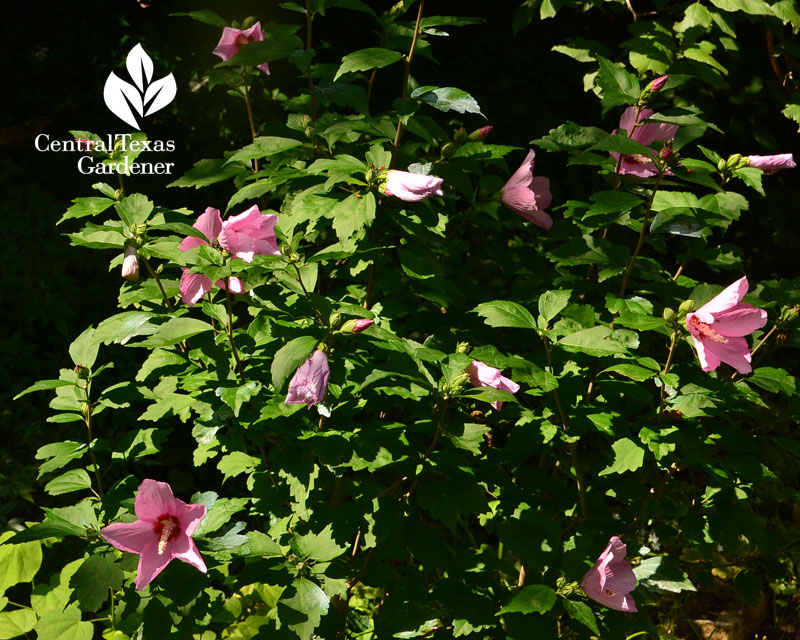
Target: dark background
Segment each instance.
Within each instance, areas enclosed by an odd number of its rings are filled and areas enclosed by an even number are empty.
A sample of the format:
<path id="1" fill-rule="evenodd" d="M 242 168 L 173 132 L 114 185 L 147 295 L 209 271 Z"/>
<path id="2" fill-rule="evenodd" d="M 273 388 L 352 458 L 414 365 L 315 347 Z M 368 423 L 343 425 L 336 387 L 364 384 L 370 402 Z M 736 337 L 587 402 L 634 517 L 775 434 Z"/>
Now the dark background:
<path id="1" fill-rule="evenodd" d="M 0 455 L 0 518 L 19 511 L 28 488 L 35 485 L 34 453 L 43 432 L 60 427 L 47 423 L 46 394 L 31 394 L 14 403 L 11 398 L 39 378 L 57 378 L 58 369 L 71 366 L 66 347 L 85 327 L 115 313 L 120 274 L 107 270 L 113 252 L 71 247 L 64 234 L 79 228 L 75 220 L 54 226 L 75 197 L 97 195 L 90 187 L 99 178 L 77 172 L 78 153 L 39 153 L 32 142 L 40 132 L 60 140 L 70 139 L 69 129 L 90 130 L 99 134 L 130 132 L 103 104 L 102 89 L 109 72 L 123 70 L 126 53 L 139 41 L 155 61 L 155 78 L 174 73 L 179 89 L 174 103 L 146 120 L 149 139 L 175 140 L 176 152 L 151 159 L 177 163 L 173 176 L 133 177 L 127 189 L 145 193 L 159 205 L 197 209 L 224 204 L 230 195 L 224 186 L 197 191 L 165 187 L 202 158 L 220 157 L 224 150 L 245 144 L 250 136 L 243 106 L 219 87 L 211 91 L 201 84 L 204 71 L 219 61 L 212 53 L 220 30 L 170 13 L 210 8 L 229 20 L 255 15 L 261 22 L 302 23 L 303 15 L 280 8 L 278 2 L 208 2 L 155 0 L 145 7 L 133 0 L 113 2 L 90 0 L 83 2 L 25 2 L 3 12 L 3 106 L 0 116 L 0 217 L 4 225 L 0 255 L 2 290 L 0 395 L 3 442 Z M 430 38 L 436 61 L 418 56 L 411 71 L 418 83 L 461 87 L 476 98 L 494 129 L 491 142 L 522 146 L 568 120 L 613 130 L 618 113 L 601 118 L 599 99 L 583 90 L 583 74 L 592 68 L 550 50 L 575 35 L 602 40 L 618 61 L 627 56 L 618 46 L 627 39 L 630 16 L 620 5 L 582 13 L 564 10 L 556 19 L 533 23 L 513 35 L 512 24 L 518 1 L 430 0 L 425 14 L 479 16 L 486 24 L 447 29 L 451 36 Z M 725 133 L 708 133 L 701 143 L 722 153 L 764 154 L 797 151 L 797 126 L 780 115 L 781 90 L 770 71 L 762 27 L 744 22 L 738 26 L 740 53 L 725 86 L 690 85 L 686 92 Z M 786 172 L 771 178 L 766 199 L 751 193 L 751 210 L 728 232 L 727 241 L 747 250 L 747 272 L 752 281 L 797 275 L 797 173 Z M 337 64 L 344 53 L 378 44 L 378 25 L 368 14 L 333 9 L 315 21 L 314 42 L 318 61 Z M 253 91 L 257 122 L 285 121 L 284 111 L 269 95 L 275 87 L 292 96 L 306 83 L 293 66 L 281 60 Z M 586 196 L 587 168 L 565 166 L 565 157 L 538 152 L 536 173 L 551 177 L 555 203 Z M 401 89 L 402 67 L 398 64 L 377 74 L 372 110 L 388 108 Z M 470 114 L 461 120 L 469 131 L 488 122 Z M 113 357 L 123 361 L 135 357 L 120 348 Z M 378 13 L 394 2 L 371 2 Z"/>

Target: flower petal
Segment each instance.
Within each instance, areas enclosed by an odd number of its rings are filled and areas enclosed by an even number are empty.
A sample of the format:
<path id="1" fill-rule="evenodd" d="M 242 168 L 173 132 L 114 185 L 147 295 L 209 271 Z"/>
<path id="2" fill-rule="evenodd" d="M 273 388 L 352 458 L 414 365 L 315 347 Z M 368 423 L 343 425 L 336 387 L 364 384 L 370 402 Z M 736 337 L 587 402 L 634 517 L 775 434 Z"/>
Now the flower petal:
<path id="1" fill-rule="evenodd" d="M 193 306 L 207 294 L 213 287 L 209 278 L 203 274 L 195 273 L 191 273 L 188 269 L 184 269 L 180 282 L 180 291 L 183 302 L 189 306 Z"/>
<path id="2" fill-rule="evenodd" d="M 751 356 L 748 344 L 744 337 L 729 337 L 727 343 L 721 343 L 710 340 L 704 340 L 703 344 L 705 348 L 707 360 L 711 354 L 716 359 L 733 367 L 741 374 L 746 374 L 751 373 L 752 369 L 751 362 Z"/>
<path id="3" fill-rule="evenodd" d="M 192 535 L 207 513 L 206 505 L 186 503 L 176 498 L 175 502 L 173 515 L 178 519 L 182 532 L 188 536 Z"/>
<path id="4" fill-rule="evenodd" d="M 531 184 L 532 178 L 532 174 L 534 163 L 535 153 L 531 148 L 523 162 L 514 174 L 509 179 L 503 187 L 503 191 L 517 187 L 526 187 Z"/>
<path id="5" fill-rule="evenodd" d="M 536 176 L 531 179 L 530 189 L 532 189 L 535 195 L 536 207 L 539 210 L 543 212 L 552 202 L 552 195 L 550 189 L 550 182 L 548 178 Z"/>
<path id="6" fill-rule="evenodd" d="M 746 303 L 740 303 L 727 310 L 714 314 L 714 321 L 711 327 L 716 331 L 726 337 L 743 337 L 764 326 L 767 322 L 768 317 L 766 310 L 756 308 Z"/>
<path id="7" fill-rule="evenodd" d="M 138 518 L 145 521 L 153 523 L 157 521 L 158 517 L 165 514 L 174 515 L 175 507 L 178 501 L 174 497 L 172 490 L 169 484 L 151 479 L 144 479 L 140 485 L 138 491 L 135 501 L 135 512 Z"/>
<path id="8" fill-rule="evenodd" d="M 200 555 L 194 542 L 191 538 L 187 536 L 181 537 L 186 539 L 185 550 L 182 545 L 180 550 L 176 547 L 173 552 L 173 556 L 193 566 L 203 573 L 207 573 L 207 568 L 203 559 Z"/>
<path id="9" fill-rule="evenodd" d="M 326 393 L 330 371 L 327 354 L 323 351 L 317 349 L 296 371 L 290 383 L 285 404 L 305 404 L 309 406 L 322 402 Z"/>
<path id="10" fill-rule="evenodd" d="M 731 308 L 738 304 L 747 292 L 749 287 L 748 278 L 745 276 L 731 284 L 719 294 L 710 301 L 698 309 L 696 313 L 710 313 L 714 314 Z"/>
<path id="11" fill-rule="evenodd" d="M 232 217 L 222 223 L 222 229 L 219 235 L 220 246 L 236 257 L 251 264 L 255 255 L 281 255 L 277 245 L 277 241 L 273 229 L 278 216 L 261 214 L 256 204 L 243 213 Z"/>
<path id="12" fill-rule="evenodd" d="M 172 541 L 169 542 L 164 553 L 160 555 L 158 553 L 158 545 L 159 541 L 157 537 L 156 539 L 142 550 L 139 561 L 135 586 L 136 590 L 143 590 L 169 563 L 173 557 L 171 550 Z"/>
<path id="13" fill-rule="evenodd" d="M 140 520 L 130 523 L 114 523 L 103 528 L 100 532 L 101 536 L 112 545 L 118 549 L 133 553 L 141 553 L 144 548 L 154 540 L 158 541 L 158 537 L 154 530 L 154 526 L 152 523 Z"/>

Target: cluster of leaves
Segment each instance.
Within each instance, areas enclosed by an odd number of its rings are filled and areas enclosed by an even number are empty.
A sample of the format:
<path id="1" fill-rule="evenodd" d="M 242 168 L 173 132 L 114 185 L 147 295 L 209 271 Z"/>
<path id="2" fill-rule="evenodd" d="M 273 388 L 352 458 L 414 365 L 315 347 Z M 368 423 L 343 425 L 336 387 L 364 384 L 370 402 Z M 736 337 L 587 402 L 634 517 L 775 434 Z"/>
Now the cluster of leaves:
<path id="1" fill-rule="evenodd" d="M 767 3 L 691 3 L 676 34 L 663 35 L 662 17 L 635 22 L 638 40 L 629 43 L 632 72 L 598 43 L 565 47 L 572 56 L 598 66 L 583 81 L 600 96 L 603 114 L 639 105 L 654 74 L 670 73 L 669 84 L 651 99 L 651 121 L 679 125 L 669 172 L 647 181 L 619 175 L 612 153 L 651 156 L 654 150 L 597 126 L 562 125 L 534 142 L 539 148 L 587 171 L 586 189 L 556 203 L 554 228 L 545 233 L 504 208 L 496 195 L 521 155 L 521 147 L 492 144 L 459 128 L 484 124 L 477 101 L 462 88 L 408 85 L 413 56 L 431 56 L 431 41 L 454 27 L 480 28 L 478 19 L 424 15 L 424 4 L 405 0 L 380 14 L 359 0 L 319 0 L 285 7 L 304 15 L 301 25 L 264 24 L 266 38 L 207 72 L 210 90 L 226 90 L 239 102 L 242 121 L 253 111 L 253 141 L 198 163 L 171 185 L 177 188 L 227 187 L 229 201 L 207 203 L 233 215 L 257 201 L 263 213 L 276 214 L 280 256 L 256 256 L 252 264 L 230 260 L 213 244 L 182 253 L 177 247 L 201 211 L 159 206 L 144 195 L 97 183 L 98 196 L 76 198 L 61 222 L 91 219 L 68 236 L 75 246 L 113 251 L 112 268 L 121 265 L 123 247 L 136 246 L 143 276 L 119 289 L 120 312 L 86 329 L 70 347 L 71 366 L 23 391 L 50 391 L 56 437 L 38 450 L 39 478 L 52 500 L 40 521 L 0 538 L 1 566 L 10 567 L 0 583 L 0 638 L 36 632 L 41 637 L 91 638 L 96 631 L 111 640 L 179 634 L 194 638 L 441 638 L 618 637 L 670 628 L 696 589 L 712 591 L 723 567 L 746 602 L 754 605 L 773 582 L 794 585 L 798 467 L 800 406 L 796 379 L 786 371 L 796 362 L 798 278 L 753 283 L 747 301 L 769 313 L 750 376 L 701 371 L 676 309 L 689 298 L 698 307 L 743 273 L 747 249 L 727 243 L 724 235 L 748 213 L 750 188 L 763 193 L 762 172 L 695 143 L 713 125 L 682 93 L 690 79 L 711 85 L 723 73 L 705 39 L 704 20 L 732 31 L 732 10 Z M 209 574 L 175 561 L 142 592 L 133 590 L 137 556 L 113 550 L 98 534 L 102 525 L 131 518 L 136 488 L 143 477 L 170 481 L 176 494 L 209 508 L 195 536 Z M 638 614 L 621 615 L 592 604 L 574 586 L 614 534 L 622 536 L 636 565 Z M 313 47 L 328 11 L 346 10 L 378 27 L 376 46 L 321 60 Z M 284 404 L 288 378 L 320 343 L 330 351 L 330 385 L 322 408 Z M 289 97 L 270 94 L 287 112 L 280 122 L 260 122 L 255 88 L 265 81 L 257 64 L 293 65 L 309 84 Z M 381 193 L 380 174 L 390 167 L 444 177 L 445 196 L 409 204 Z M 248 293 L 230 296 L 218 288 L 192 308 L 179 303 L 181 268 L 205 275 L 213 282 L 238 276 Z M 474 359 L 498 368 L 523 387 L 516 395 L 489 388 L 470 388 L 464 372 Z M 386 112 L 373 113 L 371 92 L 377 74 L 396 74 L 399 97 Z M 142 354 L 135 371 L 116 371 L 112 359 L 124 349 Z M 221 29 L 227 21 L 206 9 L 188 16 Z M 778 2 L 764 20 L 793 19 L 788 2 Z M 119 147 L 102 162 L 135 161 L 137 153 Z M 360 334 L 342 330 L 355 317 L 376 321 Z M 545 19 L 566 3 L 545 0 L 535 5 Z"/>

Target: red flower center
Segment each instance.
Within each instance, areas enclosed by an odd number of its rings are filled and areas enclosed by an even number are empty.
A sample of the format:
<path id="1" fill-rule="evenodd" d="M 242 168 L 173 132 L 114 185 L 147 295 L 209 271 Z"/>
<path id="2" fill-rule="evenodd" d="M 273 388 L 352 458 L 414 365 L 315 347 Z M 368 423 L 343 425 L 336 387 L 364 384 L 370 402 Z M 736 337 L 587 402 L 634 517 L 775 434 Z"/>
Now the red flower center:
<path id="1" fill-rule="evenodd" d="M 180 533 L 180 524 L 177 518 L 171 515 L 165 514 L 161 514 L 153 525 L 155 534 L 159 536 L 158 550 L 158 554 L 162 556 L 166 549 L 167 543 L 171 540 L 177 537 Z"/>
<path id="2" fill-rule="evenodd" d="M 233 44 L 239 48 L 250 42 L 249 38 L 245 35 L 242 33 L 238 35 L 237 36 L 235 40 Z"/>
<path id="3" fill-rule="evenodd" d="M 604 591 L 605 594 L 609 596 L 612 596 L 616 593 L 610 589 L 606 588 Z"/>
<path id="4" fill-rule="evenodd" d="M 715 342 L 724 344 L 729 342 L 729 340 L 714 330 L 707 324 L 700 321 L 696 316 L 692 316 L 689 321 L 690 324 L 700 335 L 701 340 L 705 339 L 709 339 Z"/>
<path id="5" fill-rule="evenodd" d="M 639 164 L 649 164 L 652 160 L 650 157 L 643 154 L 629 154 L 624 156 L 628 161 L 633 162 Z"/>

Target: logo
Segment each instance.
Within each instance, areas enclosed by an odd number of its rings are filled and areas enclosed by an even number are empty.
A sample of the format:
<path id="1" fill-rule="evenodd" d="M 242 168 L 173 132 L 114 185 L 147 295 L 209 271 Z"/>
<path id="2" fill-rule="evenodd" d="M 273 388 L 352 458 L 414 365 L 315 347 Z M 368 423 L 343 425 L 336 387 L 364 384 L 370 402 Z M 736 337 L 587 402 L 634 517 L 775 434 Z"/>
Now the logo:
<path id="1" fill-rule="evenodd" d="M 122 80 L 112 71 L 106 81 L 103 94 L 105 103 L 110 111 L 126 123 L 138 130 L 141 130 L 140 122 L 144 118 L 167 106 L 175 98 L 177 90 L 175 79 L 171 73 L 158 80 L 152 81 L 154 67 L 153 62 L 141 45 L 137 44 L 128 54 L 126 60 L 127 71 L 134 84 Z"/>

